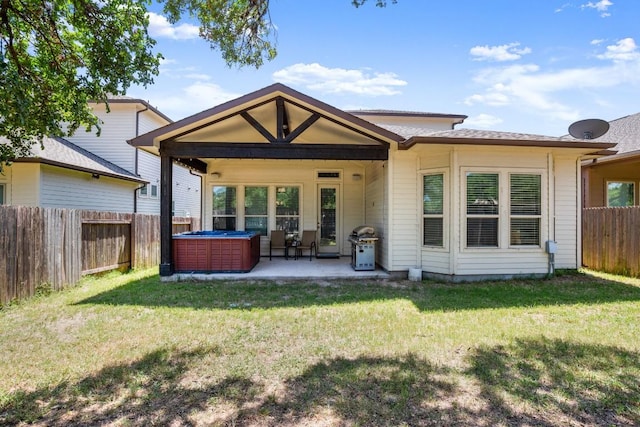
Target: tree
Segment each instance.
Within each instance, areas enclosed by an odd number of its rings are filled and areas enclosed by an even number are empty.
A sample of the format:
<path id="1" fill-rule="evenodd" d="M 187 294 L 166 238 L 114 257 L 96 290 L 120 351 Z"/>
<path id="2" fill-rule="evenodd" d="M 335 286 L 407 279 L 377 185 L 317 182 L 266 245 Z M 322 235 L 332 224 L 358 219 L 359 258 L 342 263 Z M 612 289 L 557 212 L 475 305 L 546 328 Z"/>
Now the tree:
<path id="1" fill-rule="evenodd" d="M 152 51 L 156 43 L 147 32 L 148 20 L 147 9 L 151 0 L 0 0 L 0 85 L 2 96 L 0 100 L 0 136 L 6 137 L 7 143 L 0 142 L 0 167 L 18 157 L 29 155 L 31 146 L 45 136 L 68 136 L 83 125 L 89 131 L 100 127 L 88 104 L 89 100 L 106 103 L 109 95 L 123 95 L 132 84 L 148 86 L 157 74 L 161 55 Z M 200 36 L 218 50 L 228 65 L 259 67 L 276 56 L 275 31 L 269 16 L 269 0 L 161 0 L 168 20 L 173 23 L 185 18 L 196 18 L 200 24 Z M 351 0 L 355 7 L 361 7 L 368 0 Z M 376 0 L 376 6 L 386 6 L 387 0 Z"/>

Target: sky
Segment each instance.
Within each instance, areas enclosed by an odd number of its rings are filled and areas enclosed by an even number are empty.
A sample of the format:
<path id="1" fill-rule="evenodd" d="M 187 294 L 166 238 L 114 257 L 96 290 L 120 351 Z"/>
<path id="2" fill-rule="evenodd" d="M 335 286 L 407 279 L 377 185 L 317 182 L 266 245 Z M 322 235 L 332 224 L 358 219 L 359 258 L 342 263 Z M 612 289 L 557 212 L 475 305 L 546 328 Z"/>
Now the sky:
<path id="1" fill-rule="evenodd" d="M 567 135 L 570 123 L 595 117 L 608 121 L 640 112 L 640 0 L 400 0 L 383 8 L 376 7 L 373 0 L 358 8 L 351 5 L 351 0 L 270 0 L 270 19 L 276 31 L 277 58 L 260 67 L 227 67 L 219 53 L 198 37 L 197 22 L 186 20 L 170 26 L 157 3 L 151 6 L 149 32 L 157 41 L 156 50 L 165 56 L 153 86 L 129 88 L 128 95 L 146 100 L 171 118 L 177 120 L 278 82 L 340 109 L 380 109 L 468 115 L 466 122 L 456 127 L 557 136 Z"/>

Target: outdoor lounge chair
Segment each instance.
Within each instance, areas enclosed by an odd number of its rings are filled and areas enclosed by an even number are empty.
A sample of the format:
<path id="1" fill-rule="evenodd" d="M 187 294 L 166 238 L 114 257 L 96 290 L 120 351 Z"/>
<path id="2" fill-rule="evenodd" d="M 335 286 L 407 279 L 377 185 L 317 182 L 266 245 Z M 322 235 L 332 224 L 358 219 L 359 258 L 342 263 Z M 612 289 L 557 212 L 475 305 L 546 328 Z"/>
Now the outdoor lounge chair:
<path id="1" fill-rule="evenodd" d="M 316 230 L 304 230 L 303 232 L 301 241 L 297 248 L 298 253 L 302 256 L 302 250 L 309 250 L 309 260 L 311 261 L 314 250 L 317 256 L 316 241 Z"/>
<path id="2" fill-rule="evenodd" d="M 275 249 L 281 249 L 285 251 L 285 255 L 287 252 L 287 248 L 285 238 L 285 234 L 284 230 L 271 230 L 271 234 L 269 250 L 269 259 L 272 260 L 272 251 Z"/>

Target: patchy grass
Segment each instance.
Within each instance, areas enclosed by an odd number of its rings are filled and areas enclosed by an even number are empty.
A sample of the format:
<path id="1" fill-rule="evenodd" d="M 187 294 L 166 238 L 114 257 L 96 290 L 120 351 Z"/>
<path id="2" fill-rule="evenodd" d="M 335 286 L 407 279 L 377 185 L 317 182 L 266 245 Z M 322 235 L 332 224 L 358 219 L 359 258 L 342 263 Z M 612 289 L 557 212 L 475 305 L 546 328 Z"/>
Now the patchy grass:
<path id="1" fill-rule="evenodd" d="M 463 284 L 406 281 L 161 283 L 152 270 L 90 278 L 68 291 L 41 296 L 0 310 L 0 424 L 53 426 L 72 425 L 518 425 L 640 425 L 640 285 L 638 280 L 581 273 L 566 273 L 549 280 L 525 280 Z"/>

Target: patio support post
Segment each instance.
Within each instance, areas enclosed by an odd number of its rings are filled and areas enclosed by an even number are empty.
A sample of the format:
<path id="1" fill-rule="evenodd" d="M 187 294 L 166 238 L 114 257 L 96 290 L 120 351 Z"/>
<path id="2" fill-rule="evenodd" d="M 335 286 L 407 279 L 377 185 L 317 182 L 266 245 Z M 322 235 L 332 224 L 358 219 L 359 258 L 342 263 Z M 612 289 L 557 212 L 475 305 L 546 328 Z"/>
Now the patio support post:
<path id="1" fill-rule="evenodd" d="M 160 198 L 160 257 L 161 257 L 159 269 L 160 276 L 171 276 L 173 273 L 172 221 L 172 183 L 173 161 L 172 157 L 161 151 L 160 155 L 161 159 Z"/>

